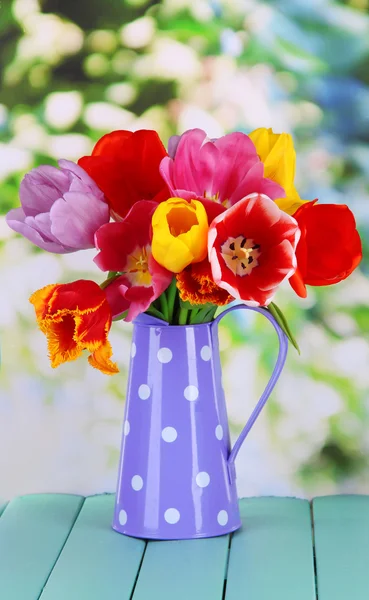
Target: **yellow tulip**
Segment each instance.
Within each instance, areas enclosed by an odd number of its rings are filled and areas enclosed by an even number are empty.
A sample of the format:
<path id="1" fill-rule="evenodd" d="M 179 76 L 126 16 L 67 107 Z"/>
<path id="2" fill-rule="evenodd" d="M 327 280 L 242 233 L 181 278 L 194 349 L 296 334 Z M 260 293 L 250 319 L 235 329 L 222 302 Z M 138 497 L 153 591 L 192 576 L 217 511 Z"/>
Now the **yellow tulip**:
<path id="1" fill-rule="evenodd" d="M 158 263 L 173 273 L 179 273 L 189 264 L 202 261 L 207 254 L 208 221 L 206 212 L 202 203 L 196 200 L 189 201 L 179 198 L 171 198 L 159 204 L 152 217 L 153 238 L 152 243 L 152 255 Z"/>
<path id="2" fill-rule="evenodd" d="M 286 133 L 277 134 L 270 128 L 259 128 L 248 134 L 255 146 L 258 154 L 261 160 L 264 164 L 264 176 L 281 185 L 284 189 L 287 197 L 275 200 L 280 209 L 291 215 L 306 201 L 301 200 L 294 184 L 296 156 L 291 135 Z"/>

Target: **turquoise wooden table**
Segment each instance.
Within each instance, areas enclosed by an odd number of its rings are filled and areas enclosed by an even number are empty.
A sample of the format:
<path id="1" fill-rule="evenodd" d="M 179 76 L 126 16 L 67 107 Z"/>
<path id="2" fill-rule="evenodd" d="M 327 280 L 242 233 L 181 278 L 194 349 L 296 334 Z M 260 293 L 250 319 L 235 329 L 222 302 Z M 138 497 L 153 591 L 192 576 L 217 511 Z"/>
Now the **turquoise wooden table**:
<path id="1" fill-rule="evenodd" d="M 79 496 L 46 494 L 19 497 L 0 509 L 0 600 L 280 600 L 369 600 L 369 496 L 341 496 L 317 498 L 312 502 L 290 498 L 254 498 L 241 500 L 243 528 L 231 536 L 191 541 L 147 542 L 123 536 L 112 531 L 110 525 L 113 512 L 114 497 L 110 494 L 84 498 Z"/>

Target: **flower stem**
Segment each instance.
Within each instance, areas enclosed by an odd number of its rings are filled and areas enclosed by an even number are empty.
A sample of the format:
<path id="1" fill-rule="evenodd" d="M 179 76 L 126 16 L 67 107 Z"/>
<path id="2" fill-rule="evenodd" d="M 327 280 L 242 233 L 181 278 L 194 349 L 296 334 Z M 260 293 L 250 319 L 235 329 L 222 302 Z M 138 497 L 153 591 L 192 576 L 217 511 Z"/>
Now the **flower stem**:
<path id="1" fill-rule="evenodd" d="M 179 313 L 179 324 L 182 325 L 186 325 L 187 323 L 188 310 L 184 308 L 180 308 Z"/>
<path id="2" fill-rule="evenodd" d="M 218 307 L 214 306 L 209 309 L 209 307 L 203 307 L 205 308 L 199 310 L 191 322 L 193 324 L 199 324 L 209 322 L 213 320 L 216 311 Z"/>
<path id="3" fill-rule="evenodd" d="M 121 273 L 119 272 L 120 273 L 115 273 L 112 275 L 111 275 L 104 281 L 100 284 L 100 288 L 103 290 L 107 287 L 115 280 L 119 277 L 120 277 Z"/>
<path id="4" fill-rule="evenodd" d="M 161 311 L 163 315 L 165 321 L 169 322 L 169 310 L 167 297 L 165 292 L 163 293 L 162 293 L 160 297 L 160 301 Z"/>
<path id="5" fill-rule="evenodd" d="M 176 299 L 177 291 L 176 281 L 176 277 L 174 277 L 170 285 L 167 289 L 166 293 L 168 308 L 168 322 L 171 323 L 173 322 L 174 311 Z"/>
<path id="6" fill-rule="evenodd" d="M 201 308 L 194 308 L 189 311 L 189 323 L 192 324 L 196 323 L 196 318 L 198 314 L 201 310 Z"/>

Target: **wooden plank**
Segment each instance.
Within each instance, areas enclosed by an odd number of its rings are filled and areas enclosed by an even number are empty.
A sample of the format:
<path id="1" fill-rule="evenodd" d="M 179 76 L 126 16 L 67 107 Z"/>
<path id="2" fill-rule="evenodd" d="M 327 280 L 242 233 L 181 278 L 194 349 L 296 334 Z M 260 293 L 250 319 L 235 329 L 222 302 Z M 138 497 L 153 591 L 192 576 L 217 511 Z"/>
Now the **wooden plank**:
<path id="1" fill-rule="evenodd" d="M 150 541 L 148 544 L 134 594 L 132 600 L 222 600 L 229 545 L 229 536 L 194 540 L 170 541 Z"/>
<path id="2" fill-rule="evenodd" d="M 9 503 L 0 519 L 0 600 L 37 600 L 70 532 L 84 499 L 78 496 L 57 494 L 41 494 L 21 497 L 16 498 Z"/>
<path id="3" fill-rule="evenodd" d="M 313 509 L 318 595 L 319 600 L 367 600 L 369 596 L 369 496 L 333 496 L 318 498 L 313 501 Z"/>
<path id="4" fill-rule="evenodd" d="M 144 541 L 126 537 L 112 530 L 111 525 L 114 507 L 114 495 L 104 495 L 87 498 L 60 557 L 41 596 L 41 600 L 129 600 L 134 586 L 141 561 L 146 545 Z"/>
<path id="5" fill-rule="evenodd" d="M 3 502 L 0 498 L 0 516 L 2 515 L 4 510 L 5 510 L 7 504 L 4 500 Z"/>
<path id="6" fill-rule="evenodd" d="M 243 527 L 233 535 L 230 552 L 225 600 L 315 600 L 315 582 L 310 507 L 308 501 L 291 498 L 265 498 L 244 499 L 240 503 Z"/>

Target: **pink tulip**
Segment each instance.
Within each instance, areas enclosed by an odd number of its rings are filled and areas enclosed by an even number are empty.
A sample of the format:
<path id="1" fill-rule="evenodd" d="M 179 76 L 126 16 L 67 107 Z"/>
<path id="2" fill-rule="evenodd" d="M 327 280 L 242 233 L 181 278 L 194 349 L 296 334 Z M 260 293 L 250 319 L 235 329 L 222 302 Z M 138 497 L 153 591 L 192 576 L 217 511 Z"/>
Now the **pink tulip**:
<path id="1" fill-rule="evenodd" d="M 132 321 L 141 313 L 146 311 L 154 301 L 167 289 L 174 275 L 156 262 L 152 255 L 151 248 L 151 227 L 152 217 L 157 207 L 157 203 L 152 201 L 138 201 L 133 206 L 125 218 L 120 222 L 112 222 L 101 227 L 95 235 L 95 244 L 99 252 L 93 261 L 102 271 L 113 271 L 123 273 L 104 289 L 114 318 L 128 310 L 125 321 Z"/>
<path id="2" fill-rule="evenodd" d="M 169 156 L 162 159 L 160 166 L 160 171 L 170 190 L 172 195 L 188 199 L 192 198 L 202 200 L 213 218 L 218 214 L 251 193 L 258 193 L 266 195 L 273 200 L 279 198 L 285 197 L 285 192 L 281 186 L 263 176 L 264 166 L 257 154 L 254 144 L 247 135 L 239 132 L 229 134 L 214 140 L 207 138 L 206 133 L 200 129 L 193 129 L 185 132 L 182 136 L 174 136 L 169 141 Z"/>

